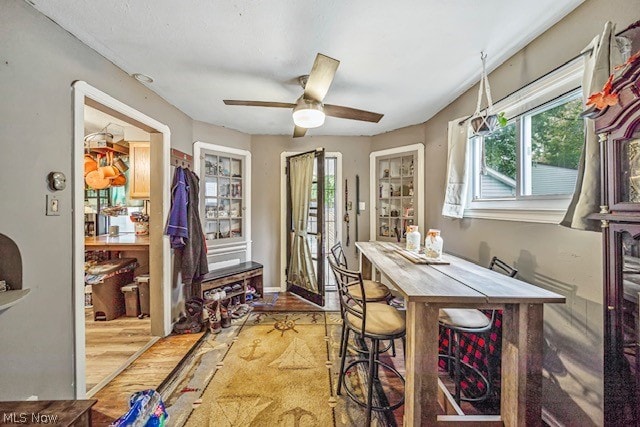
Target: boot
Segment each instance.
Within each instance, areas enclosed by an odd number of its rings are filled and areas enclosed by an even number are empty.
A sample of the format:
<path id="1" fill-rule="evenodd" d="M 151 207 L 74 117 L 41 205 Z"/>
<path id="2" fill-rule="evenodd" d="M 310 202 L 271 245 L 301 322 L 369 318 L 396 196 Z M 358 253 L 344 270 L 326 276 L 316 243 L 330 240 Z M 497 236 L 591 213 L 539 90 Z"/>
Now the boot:
<path id="1" fill-rule="evenodd" d="M 198 297 L 193 297 L 185 302 L 185 315 L 175 324 L 173 329 L 175 334 L 198 333 L 202 331 L 203 300 Z"/>
<path id="2" fill-rule="evenodd" d="M 205 309 L 208 314 L 208 321 L 209 329 L 212 334 L 218 334 L 221 330 L 221 325 L 219 309 L 220 303 L 215 300 L 205 305 Z"/>
<path id="3" fill-rule="evenodd" d="M 220 302 L 220 307 L 221 327 L 223 328 L 227 328 L 231 326 L 231 317 L 229 311 L 229 299 L 227 299 Z"/>

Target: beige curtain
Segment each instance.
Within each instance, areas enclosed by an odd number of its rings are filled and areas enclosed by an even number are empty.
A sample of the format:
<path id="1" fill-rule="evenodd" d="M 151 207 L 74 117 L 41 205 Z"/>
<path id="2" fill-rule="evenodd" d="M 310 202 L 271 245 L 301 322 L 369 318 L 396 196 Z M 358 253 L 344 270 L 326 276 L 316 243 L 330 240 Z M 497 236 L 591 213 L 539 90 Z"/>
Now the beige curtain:
<path id="1" fill-rule="evenodd" d="M 315 293 L 318 293 L 317 279 L 314 271 L 311 253 L 307 237 L 308 218 L 311 195 L 315 153 L 308 153 L 303 155 L 292 157 L 289 164 L 289 180 L 291 195 L 291 202 L 293 230 L 293 235 L 288 276 L 289 282 Z"/>
<path id="2" fill-rule="evenodd" d="M 578 177 L 573 197 L 564 218 L 560 224 L 564 226 L 583 230 L 600 231 L 600 221 L 586 219 L 589 214 L 600 212 L 600 148 L 593 121 L 585 118 L 585 142 L 578 168 Z M 592 93 L 601 91 L 614 67 L 623 62 L 622 57 L 615 35 L 615 25 L 607 21 L 602 36 L 596 36 L 584 50 L 585 54 L 585 62 L 583 82 L 583 97 L 585 101 Z"/>
<path id="3" fill-rule="evenodd" d="M 448 127 L 448 151 L 447 174 L 447 182 L 445 192 L 445 198 L 442 213 L 443 216 L 462 219 L 467 198 L 468 178 L 468 161 L 467 157 L 469 137 L 468 136 L 468 122 L 463 118 L 459 118 L 449 122 Z"/>

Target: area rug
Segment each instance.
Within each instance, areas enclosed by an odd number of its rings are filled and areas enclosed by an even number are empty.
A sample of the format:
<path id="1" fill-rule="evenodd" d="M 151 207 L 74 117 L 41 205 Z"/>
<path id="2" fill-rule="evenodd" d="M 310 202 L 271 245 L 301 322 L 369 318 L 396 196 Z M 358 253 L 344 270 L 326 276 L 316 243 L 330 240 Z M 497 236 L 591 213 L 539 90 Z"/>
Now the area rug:
<path id="1" fill-rule="evenodd" d="M 305 312 L 285 313 L 263 312 L 251 314 L 244 319 L 236 320 L 231 328 L 225 329 L 221 334 L 208 336 L 194 352 L 191 363 L 163 394 L 170 414 L 170 426 L 362 426 L 365 419 L 364 409 L 352 402 L 346 394 L 339 396 L 335 392 L 338 375 L 341 322 L 339 313 Z M 362 385 L 366 383 L 366 369 L 354 369 L 347 378 L 351 388 L 359 395 L 363 394 Z M 374 412 L 373 426 L 396 426 L 394 413 Z M 385 397 L 378 388 L 374 398 L 379 403 L 384 403 Z M 398 384 L 396 393 L 402 393 L 402 384 Z M 350 358 L 355 357 L 355 352 L 350 350 Z"/>

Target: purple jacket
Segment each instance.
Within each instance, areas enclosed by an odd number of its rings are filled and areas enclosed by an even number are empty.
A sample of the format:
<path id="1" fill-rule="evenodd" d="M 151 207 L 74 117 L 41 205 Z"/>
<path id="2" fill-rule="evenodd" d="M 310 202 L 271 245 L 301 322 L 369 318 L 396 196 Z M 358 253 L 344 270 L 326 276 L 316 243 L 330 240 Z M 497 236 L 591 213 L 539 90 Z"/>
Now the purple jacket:
<path id="1" fill-rule="evenodd" d="M 182 248 L 187 244 L 185 240 L 189 238 L 188 225 L 188 190 L 184 169 L 177 167 L 175 171 L 172 187 L 172 203 L 165 231 L 166 235 L 170 236 L 171 248 L 178 249 Z"/>

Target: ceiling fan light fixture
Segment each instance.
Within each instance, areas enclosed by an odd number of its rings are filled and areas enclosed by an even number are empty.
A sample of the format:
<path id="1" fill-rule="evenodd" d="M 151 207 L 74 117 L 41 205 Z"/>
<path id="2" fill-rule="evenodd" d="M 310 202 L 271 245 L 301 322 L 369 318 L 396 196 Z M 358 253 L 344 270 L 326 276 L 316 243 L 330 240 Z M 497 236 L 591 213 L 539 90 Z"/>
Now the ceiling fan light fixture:
<path id="1" fill-rule="evenodd" d="M 321 103 L 320 102 L 301 99 L 297 104 L 293 111 L 293 120 L 296 126 L 297 126 L 309 129 L 318 127 L 323 125 L 326 117 Z"/>

